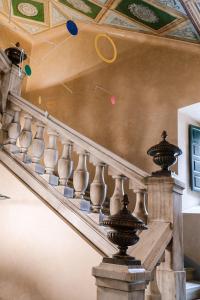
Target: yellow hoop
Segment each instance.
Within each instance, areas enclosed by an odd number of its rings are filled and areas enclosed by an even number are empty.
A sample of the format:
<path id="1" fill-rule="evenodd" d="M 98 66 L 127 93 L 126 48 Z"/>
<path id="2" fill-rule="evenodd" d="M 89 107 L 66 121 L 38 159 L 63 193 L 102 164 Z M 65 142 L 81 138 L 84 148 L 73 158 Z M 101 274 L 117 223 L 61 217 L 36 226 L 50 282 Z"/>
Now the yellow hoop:
<path id="1" fill-rule="evenodd" d="M 96 34 L 95 41 L 95 49 L 97 53 L 97 54 L 104 62 L 108 63 L 112 63 L 116 60 L 117 56 L 117 50 L 116 46 L 111 38 L 106 34 L 98 34 L 97 36 Z M 98 46 L 98 42 L 101 37 L 102 39 L 102 37 L 106 38 L 111 44 L 113 48 L 114 54 L 112 59 L 108 59 L 103 56 L 100 52 Z"/>

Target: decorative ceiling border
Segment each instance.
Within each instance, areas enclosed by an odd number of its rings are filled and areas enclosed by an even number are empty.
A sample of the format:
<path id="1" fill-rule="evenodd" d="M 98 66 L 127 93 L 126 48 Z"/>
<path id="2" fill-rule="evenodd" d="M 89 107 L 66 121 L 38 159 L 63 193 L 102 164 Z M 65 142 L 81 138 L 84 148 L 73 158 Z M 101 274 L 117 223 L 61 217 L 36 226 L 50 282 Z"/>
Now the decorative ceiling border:
<path id="1" fill-rule="evenodd" d="M 199 37 L 200 29 L 196 32 L 197 28 L 200 28 L 200 0 L 113 0 L 30 0 L 11 0 L 15 4 L 23 3 L 22 8 L 33 14 L 33 17 L 24 17 L 20 15 L 13 14 L 13 8 L 10 22 L 17 26 L 26 33 L 33 35 L 64 24 L 67 20 L 71 19 L 75 21 L 79 20 L 85 23 L 96 23 L 111 26 L 119 29 L 150 34 L 176 39 L 187 40 L 191 42 L 200 42 Z M 36 2 L 36 6 L 41 2 L 44 8 L 44 20 L 37 20 L 34 16 L 34 8 L 30 6 Z M 0 14 L 9 18 L 9 6 L 10 0 L 4 0 L 0 0 L 0 7 L 4 7 L 0 10 Z M 188 19 L 186 12 L 187 12 L 194 25 Z M 194 17 L 192 19 L 189 13 Z"/>
<path id="2" fill-rule="evenodd" d="M 199 35 L 200 35 L 200 0 L 179 0 L 183 6 L 186 11 L 187 14 L 192 23 L 196 29 Z"/>

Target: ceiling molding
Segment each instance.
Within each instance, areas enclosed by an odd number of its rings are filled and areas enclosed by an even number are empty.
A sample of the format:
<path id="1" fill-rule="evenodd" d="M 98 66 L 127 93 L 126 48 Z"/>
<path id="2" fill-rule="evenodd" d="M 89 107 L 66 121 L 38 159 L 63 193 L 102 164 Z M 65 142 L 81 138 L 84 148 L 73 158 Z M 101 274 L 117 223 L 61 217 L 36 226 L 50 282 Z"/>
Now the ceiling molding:
<path id="1" fill-rule="evenodd" d="M 109 26 L 113 28 L 125 30 L 133 32 L 139 32 L 156 35 L 162 37 L 166 37 L 196 43 L 200 43 L 200 0 L 110 0 L 46 0 L 0 0 L 0 16 L 2 15 L 9 19 L 11 24 L 13 24 L 20 30 L 27 34 L 32 36 L 32 39 L 42 32 L 52 31 L 52 28 L 65 24 L 66 20 L 71 19 L 75 21 L 79 20 L 91 24 L 97 24 Z M 9 17 L 9 4 L 12 4 L 11 14 Z"/>
<path id="2" fill-rule="evenodd" d="M 200 35 L 200 0 L 180 0 L 191 22 L 195 28 L 199 35 Z"/>

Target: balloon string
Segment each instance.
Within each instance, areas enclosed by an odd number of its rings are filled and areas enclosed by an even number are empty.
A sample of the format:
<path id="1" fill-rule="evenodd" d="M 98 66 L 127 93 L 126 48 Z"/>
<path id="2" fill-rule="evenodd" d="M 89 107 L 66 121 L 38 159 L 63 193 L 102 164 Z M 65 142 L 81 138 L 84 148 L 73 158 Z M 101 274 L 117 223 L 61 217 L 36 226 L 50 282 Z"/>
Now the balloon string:
<path id="1" fill-rule="evenodd" d="M 69 36 L 61 42 L 54 46 L 54 48 L 53 48 L 44 56 L 43 56 L 41 60 L 39 60 L 40 63 L 44 61 L 52 52 L 61 46 L 69 39 L 75 36 L 71 35 Z M 79 33 L 84 30 L 84 29 L 87 25 L 87 22 L 85 26 L 84 25 L 80 32 Z M 41 66 L 41 64 L 38 65 Z M 73 16 L 72 19 L 73 21 Z"/>
<path id="2" fill-rule="evenodd" d="M 41 58 L 43 59 L 40 59 L 40 63 L 44 61 L 44 59 L 45 61 L 47 57 L 48 59 L 48 57 L 53 51 L 57 49 L 65 43 L 68 39 L 72 37 L 73 36 L 69 36 L 65 39 L 63 39 L 65 40 L 61 42 L 52 48 L 46 55 Z"/>
<path id="3" fill-rule="evenodd" d="M 103 91 L 108 94 L 112 95 L 111 92 L 104 88 L 98 85 L 95 86 L 95 90 L 98 89 L 99 89 Z"/>
<path id="4" fill-rule="evenodd" d="M 73 94 L 73 92 L 66 84 L 62 83 L 61 84 L 69 93 Z"/>

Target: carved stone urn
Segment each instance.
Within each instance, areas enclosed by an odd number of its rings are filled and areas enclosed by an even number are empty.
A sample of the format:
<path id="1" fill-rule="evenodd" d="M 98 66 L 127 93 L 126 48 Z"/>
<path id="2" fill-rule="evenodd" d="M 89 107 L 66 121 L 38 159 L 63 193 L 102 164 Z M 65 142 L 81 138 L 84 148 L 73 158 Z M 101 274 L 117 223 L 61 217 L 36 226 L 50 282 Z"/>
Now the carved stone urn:
<path id="1" fill-rule="evenodd" d="M 110 241 L 118 246 L 119 251 L 110 258 L 104 257 L 103 262 L 118 264 L 125 265 L 141 265 L 141 262 L 133 257 L 128 255 L 127 252 L 128 247 L 136 244 L 139 240 L 137 233 L 138 230 L 142 231 L 143 230 L 147 229 L 147 228 L 143 221 L 139 219 L 130 212 L 127 207 L 129 202 L 128 197 L 125 193 L 122 203 L 123 207 L 117 214 L 111 215 L 107 217 L 102 221 L 103 225 L 108 227 L 112 229 L 107 233 L 107 236 Z"/>
<path id="2" fill-rule="evenodd" d="M 23 56 L 22 57 L 22 52 L 20 48 L 20 44 L 18 41 L 16 44 L 16 47 L 12 47 L 5 49 L 5 52 L 8 57 L 12 63 L 13 64 L 17 66 L 20 64 L 21 60 L 26 60 L 27 58 L 27 56 L 25 52 L 23 52 Z"/>
<path id="3" fill-rule="evenodd" d="M 178 147 L 174 145 L 169 143 L 166 139 L 167 139 L 167 132 L 165 131 L 164 130 L 161 136 L 162 139 L 160 143 L 151 147 L 147 152 L 147 154 L 153 157 L 153 159 L 154 163 L 160 166 L 161 166 L 161 170 L 152 173 L 152 175 L 159 176 L 171 176 L 172 173 L 170 169 L 170 166 L 174 165 L 177 161 L 177 157 L 181 155 L 182 153 L 181 149 Z"/>

